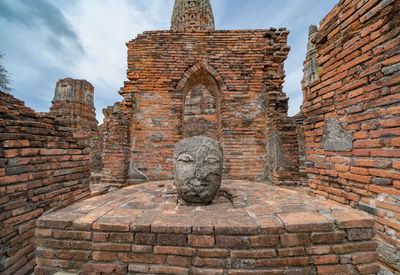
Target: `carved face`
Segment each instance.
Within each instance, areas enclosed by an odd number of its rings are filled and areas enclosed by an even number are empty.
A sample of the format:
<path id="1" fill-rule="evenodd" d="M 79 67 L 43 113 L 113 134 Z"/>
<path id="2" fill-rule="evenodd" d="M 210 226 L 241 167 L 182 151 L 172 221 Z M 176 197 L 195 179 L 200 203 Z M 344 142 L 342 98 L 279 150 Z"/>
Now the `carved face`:
<path id="1" fill-rule="evenodd" d="M 174 168 L 175 186 L 181 200 L 188 204 L 209 204 L 215 197 L 221 185 L 223 161 L 223 155 L 222 146 L 215 140 L 207 137 L 199 136 L 184 139 L 176 144 L 174 150 Z"/>

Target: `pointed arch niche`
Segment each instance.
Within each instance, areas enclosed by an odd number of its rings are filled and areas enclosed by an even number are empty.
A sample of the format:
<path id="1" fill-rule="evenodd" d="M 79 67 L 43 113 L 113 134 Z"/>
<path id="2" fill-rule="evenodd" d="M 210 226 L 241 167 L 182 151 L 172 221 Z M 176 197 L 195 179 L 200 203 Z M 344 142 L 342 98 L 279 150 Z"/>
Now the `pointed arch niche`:
<path id="1" fill-rule="evenodd" d="M 178 90 L 182 90 L 183 97 L 182 116 L 182 138 L 192 137 L 198 135 L 208 136 L 220 141 L 221 133 L 221 83 L 213 76 L 217 73 L 208 64 L 198 64 L 193 67 L 185 74 L 185 78 L 178 84 Z"/>

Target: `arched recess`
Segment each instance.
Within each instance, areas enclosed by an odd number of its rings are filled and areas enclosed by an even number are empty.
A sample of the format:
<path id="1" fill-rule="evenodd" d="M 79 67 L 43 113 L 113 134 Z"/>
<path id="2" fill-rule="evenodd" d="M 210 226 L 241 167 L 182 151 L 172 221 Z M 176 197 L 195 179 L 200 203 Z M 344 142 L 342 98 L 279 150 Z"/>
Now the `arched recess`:
<path id="1" fill-rule="evenodd" d="M 226 88 L 216 70 L 210 66 L 206 62 L 202 62 L 195 65 L 186 72 L 182 80 L 178 83 L 177 92 L 183 94 L 182 119 L 182 132 L 181 134 L 182 138 L 189 137 L 193 135 L 205 135 L 220 140 L 222 132 L 221 111 L 222 93 Z M 213 110 L 215 106 L 215 119 L 213 119 Z M 195 106 L 196 104 L 200 104 L 200 106 Z M 189 108 L 191 112 L 187 112 Z"/>

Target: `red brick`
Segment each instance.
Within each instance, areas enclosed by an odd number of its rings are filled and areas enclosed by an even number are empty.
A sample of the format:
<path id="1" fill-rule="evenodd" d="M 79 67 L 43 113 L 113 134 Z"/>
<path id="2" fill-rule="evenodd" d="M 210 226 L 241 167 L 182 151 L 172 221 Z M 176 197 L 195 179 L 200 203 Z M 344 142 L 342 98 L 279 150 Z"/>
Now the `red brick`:
<path id="1" fill-rule="evenodd" d="M 370 176 L 366 176 L 350 173 L 339 173 L 339 176 L 344 178 L 347 179 L 359 182 L 366 183 L 371 183 L 372 179 L 372 177 Z"/>
<path id="2" fill-rule="evenodd" d="M 52 229 L 48 229 L 38 228 L 35 231 L 36 238 L 37 237 L 52 237 L 53 230 Z"/>
<path id="3" fill-rule="evenodd" d="M 141 263 L 156 264 L 160 264 L 165 262 L 166 256 L 164 255 L 158 255 L 150 253 L 137 253 L 133 252 L 129 253 L 125 252 L 119 252 L 118 255 L 119 260 L 124 263 Z"/>
<path id="4" fill-rule="evenodd" d="M 191 265 L 192 259 L 191 257 L 185 257 L 172 255 L 168 255 L 166 259 L 166 261 L 169 265 L 176 266 L 182 266 L 187 267 Z"/>
<path id="5" fill-rule="evenodd" d="M 377 248 L 377 244 L 375 242 L 371 241 L 366 241 L 368 242 L 354 243 L 348 243 L 333 245 L 332 248 L 333 252 L 337 254 L 345 254 L 354 252 L 369 251 L 373 251 Z"/>
<path id="6" fill-rule="evenodd" d="M 122 265 L 115 264 L 109 263 L 111 264 L 93 263 L 86 263 L 83 267 L 83 269 L 82 269 L 84 273 L 94 273 L 94 272 L 110 274 L 126 274 L 127 270 L 127 267 Z"/>
<path id="7" fill-rule="evenodd" d="M 315 233 L 312 233 L 311 236 L 311 241 L 313 244 L 317 244 L 336 243 L 341 243 L 343 242 L 345 237 L 346 237 L 346 232 L 341 231 L 337 231 L 337 232 Z"/>
<path id="8" fill-rule="evenodd" d="M 213 258 L 205 258 L 195 257 L 193 260 L 193 265 L 197 267 L 207 267 L 226 268 L 228 265 L 228 261 L 227 259 Z"/>
<path id="9" fill-rule="evenodd" d="M 251 245 L 248 237 L 230 236 L 216 236 L 216 244 L 218 247 L 225 248 L 232 248 L 241 249 L 250 248 L 251 246 L 256 247 L 268 247 L 270 241 L 271 243 L 273 239 L 277 241 L 277 238 L 270 238 L 264 237 L 266 238 L 259 237 L 256 240 L 257 237 L 251 237 Z"/>
<path id="10" fill-rule="evenodd" d="M 375 236 L 375 230 L 371 228 L 353 228 L 347 230 L 347 239 L 351 241 L 370 240 Z"/>
<path id="11" fill-rule="evenodd" d="M 276 254 L 275 250 L 271 249 L 261 249 L 259 250 L 231 250 L 231 258 L 240 258 L 249 259 L 268 258 L 274 257 L 277 255 Z"/>
<path id="12" fill-rule="evenodd" d="M 335 264 L 339 262 L 339 257 L 336 255 L 323 255 L 321 256 L 314 256 L 312 257 L 313 261 L 314 264 L 319 265 L 331 264 Z"/>
<path id="13" fill-rule="evenodd" d="M 278 249 L 278 253 L 279 257 L 286 257 L 301 256 L 305 255 L 305 252 L 303 247 L 299 247 L 295 248 L 286 248 Z"/>
<path id="14" fill-rule="evenodd" d="M 182 256 L 194 256 L 196 250 L 192 248 L 182 247 L 161 246 L 160 246 L 155 246 L 154 249 L 154 253 L 159 254 L 166 254 Z"/>
<path id="15" fill-rule="evenodd" d="M 185 234 L 157 234 L 157 244 L 164 246 L 187 246 L 188 244 L 187 238 Z"/>
<path id="16" fill-rule="evenodd" d="M 369 191 L 374 192 L 379 194 L 384 193 L 382 194 L 387 194 L 396 196 L 400 196 L 400 191 L 390 187 L 384 187 L 376 185 L 369 185 L 368 188 Z"/>
<path id="17" fill-rule="evenodd" d="M 215 243 L 214 236 L 202 235 L 189 235 L 188 240 L 189 245 L 193 247 L 214 247 Z"/>
<path id="18" fill-rule="evenodd" d="M 129 264 L 128 266 L 128 270 L 129 272 L 144 273 L 148 273 L 149 271 L 149 267 L 148 265 L 138 264 Z"/>
<path id="19" fill-rule="evenodd" d="M 357 269 L 360 275 L 375 274 L 379 272 L 380 270 L 380 266 L 376 263 L 371 263 L 369 264 L 359 265 L 358 264 Z"/>
<path id="20" fill-rule="evenodd" d="M 148 253 L 153 251 L 153 247 L 149 245 L 132 245 L 131 247 L 131 251 L 133 252 L 144 253 Z"/>
<path id="21" fill-rule="evenodd" d="M 114 252 L 96 251 L 93 251 L 93 260 L 101 262 L 105 262 L 112 261 L 116 260 L 116 253 Z"/>
<path id="22" fill-rule="evenodd" d="M 149 273 L 156 274 L 170 274 L 183 275 L 187 275 L 188 273 L 188 269 L 183 267 L 175 267 L 167 266 L 155 265 L 151 265 L 149 269 Z"/>
<path id="23" fill-rule="evenodd" d="M 259 266 L 264 267 L 268 266 L 269 267 L 276 267 L 283 266 L 281 267 L 300 266 L 306 266 L 310 263 L 308 257 L 290 257 L 289 258 L 285 258 L 265 259 L 261 259 L 257 261 Z"/>
<path id="24" fill-rule="evenodd" d="M 369 173 L 373 176 L 385 178 L 390 178 L 398 180 L 400 180 L 400 172 L 394 171 L 389 171 L 378 169 L 369 169 Z"/>
<path id="25" fill-rule="evenodd" d="M 199 257 L 210 258 L 224 258 L 228 257 L 229 253 L 229 251 L 225 249 L 199 249 L 198 251 L 198 255 Z"/>
<path id="26" fill-rule="evenodd" d="M 319 255 L 328 254 L 331 250 L 330 246 L 313 246 L 311 247 L 307 247 L 306 250 L 307 254 L 310 255 Z"/>
<path id="27" fill-rule="evenodd" d="M 375 263 L 377 259 L 378 256 L 376 252 L 366 252 L 364 253 L 358 253 L 353 255 L 352 258 L 352 262 L 354 265 L 370 263 Z"/>
<path id="28" fill-rule="evenodd" d="M 228 271 L 228 275 L 283 275 L 284 273 L 283 271 L 278 269 L 260 270 L 251 270 L 248 269 L 244 270 L 230 270 Z M 286 273 L 289 274 L 291 273 Z"/>
<path id="29" fill-rule="evenodd" d="M 290 213 L 278 214 L 279 218 L 282 220 L 285 225 L 286 230 L 289 232 L 301 232 L 322 231 L 329 231 L 333 229 L 333 225 L 327 218 L 322 215 L 318 213 L 312 212 L 297 212 L 295 213 Z"/>
<path id="30" fill-rule="evenodd" d="M 56 230 L 55 230 L 53 232 L 53 237 L 57 239 L 61 239 L 80 240 L 91 240 L 91 232 L 77 231 Z"/>
<path id="31" fill-rule="evenodd" d="M 317 266 L 317 269 L 318 275 L 352 275 L 355 273 L 348 267 L 344 265 L 326 265 L 324 266 Z"/>
<path id="32" fill-rule="evenodd" d="M 192 268 L 192 271 L 193 275 L 222 275 L 224 274 L 224 270 L 222 269 L 216 269 L 198 268 Z"/>
<path id="33" fill-rule="evenodd" d="M 280 236 L 281 242 L 283 246 L 295 247 L 296 246 L 306 246 L 310 244 L 309 235 L 305 233 L 293 233 L 291 234 L 284 234 Z"/>
<path id="34" fill-rule="evenodd" d="M 377 222 L 380 222 L 378 223 L 383 224 L 389 227 L 393 228 L 398 231 L 400 231 L 400 224 L 399 222 L 395 222 L 390 220 L 387 218 L 383 218 L 376 216 L 375 218 Z"/>
<path id="35" fill-rule="evenodd" d="M 144 245 L 153 245 L 157 243 L 157 237 L 155 234 L 151 233 L 136 233 L 135 236 L 135 241 L 137 244 Z"/>
<path id="36" fill-rule="evenodd" d="M 125 244 L 107 243 L 93 243 L 92 248 L 94 249 L 92 250 L 107 251 L 130 251 L 131 249 L 131 245 L 129 244 Z"/>
<path id="37" fill-rule="evenodd" d="M 360 211 L 352 210 L 335 210 L 337 211 L 333 211 L 331 215 L 335 219 L 337 224 L 338 224 L 339 228 L 349 228 L 360 227 L 358 228 L 372 227 L 374 223 L 372 217 L 365 213 Z"/>
<path id="38" fill-rule="evenodd" d="M 264 235 L 259 235 L 257 236 L 251 236 L 250 238 L 251 246 L 254 247 L 275 247 L 277 246 L 279 242 L 279 238 L 278 236 Z"/>

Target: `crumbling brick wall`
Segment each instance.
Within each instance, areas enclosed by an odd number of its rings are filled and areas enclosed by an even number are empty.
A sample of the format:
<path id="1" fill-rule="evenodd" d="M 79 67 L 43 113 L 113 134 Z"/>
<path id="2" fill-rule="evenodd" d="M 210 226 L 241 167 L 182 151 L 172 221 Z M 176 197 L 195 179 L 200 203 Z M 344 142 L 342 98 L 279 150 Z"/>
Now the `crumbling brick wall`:
<path id="1" fill-rule="evenodd" d="M 35 245 L 34 236 L 36 220 L 42 214 L 47 211 L 65 206 L 89 196 L 90 156 L 83 152 L 83 148 L 72 135 L 71 129 L 61 122 L 48 115 L 38 115 L 32 109 L 25 107 L 23 102 L 11 96 L 0 91 L 0 274 L 27 274 L 33 269 Z"/>
<path id="2" fill-rule="evenodd" d="M 172 146 L 184 136 L 184 104 L 187 95 L 199 85 L 203 85 L 214 98 L 216 109 L 216 120 L 209 124 L 216 125 L 215 136 L 223 143 L 225 157 L 224 168 L 224 178 L 259 180 L 269 180 L 276 183 L 296 184 L 298 162 L 296 124 L 287 122 L 287 97 L 282 91 L 284 75 L 283 63 L 288 54 L 287 39 L 288 32 L 284 29 L 201 32 L 184 32 L 158 31 L 146 32 L 128 43 L 128 80 L 120 92 L 124 99 L 119 107 L 119 111 L 105 118 L 105 123 L 110 126 L 105 142 L 104 163 L 104 174 L 117 175 L 120 182 L 129 181 L 136 177 L 147 179 L 166 179 L 172 177 Z M 279 157 L 269 158 L 268 142 L 280 145 Z M 115 107 L 109 107 L 107 114 Z"/>
<path id="3" fill-rule="evenodd" d="M 322 22 L 317 36 L 314 41 L 318 51 L 317 55 L 319 79 L 313 82 L 308 89 L 304 90 L 305 98 L 303 109 L 306 116 L 305 126 L 308 166 L 307 170 L 310 180 L 311 193 L 321 195 L 366 211 L 375 216 L 380 259 L 400 273 L 400 258 L 398 252 L 400 248 L 400 82 L 400 1 L 390 0 L 383 1 L 371 0 L 341 0 L 325 18 Z"/>

